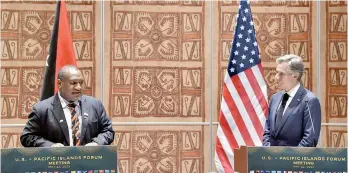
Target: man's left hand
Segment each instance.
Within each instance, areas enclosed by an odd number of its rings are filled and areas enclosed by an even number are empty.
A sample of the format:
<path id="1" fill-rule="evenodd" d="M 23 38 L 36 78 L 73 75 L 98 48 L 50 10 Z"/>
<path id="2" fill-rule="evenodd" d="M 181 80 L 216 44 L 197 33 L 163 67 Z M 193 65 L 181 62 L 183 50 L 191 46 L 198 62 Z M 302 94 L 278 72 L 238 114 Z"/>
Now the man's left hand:
<path id="1" fill-rule="evenodd" d="M 89 143 L 88 143 L 84 146 L 97 146 L 99 145 L 95 142 L 91 142 Z"/>

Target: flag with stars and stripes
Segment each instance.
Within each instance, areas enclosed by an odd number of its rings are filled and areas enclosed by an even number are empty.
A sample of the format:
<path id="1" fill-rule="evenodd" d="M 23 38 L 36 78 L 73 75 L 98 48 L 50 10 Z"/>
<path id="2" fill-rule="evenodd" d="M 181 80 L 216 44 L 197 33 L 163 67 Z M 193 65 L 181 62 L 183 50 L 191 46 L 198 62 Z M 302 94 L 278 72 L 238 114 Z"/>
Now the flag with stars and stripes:
<path id="1" fill-rule="evenodd" d="M 228 173 L 234 172 L 234 149 L 244 146 L 262 146 L 262 139 L 266 117 L 268 114 L 268 108 L 267 87 L 264 79 L 255 31 L 249 2 L 242 0 L 240 2 L 235 31 L 226 74 L 224 81 L 219 120 L 219 125 L 217 131 L 215 158 L 216 167 L 219 173 L 223 172 Z"/>

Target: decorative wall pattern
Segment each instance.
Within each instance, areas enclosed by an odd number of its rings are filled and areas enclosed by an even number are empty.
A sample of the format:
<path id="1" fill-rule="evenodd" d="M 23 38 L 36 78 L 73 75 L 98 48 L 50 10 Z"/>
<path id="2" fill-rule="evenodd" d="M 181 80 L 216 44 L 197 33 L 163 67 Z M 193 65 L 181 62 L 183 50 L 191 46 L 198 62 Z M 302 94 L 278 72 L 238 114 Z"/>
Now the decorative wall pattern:
<path id="1" fill-rule="evenodd" d="M 114 94 L 110 98 L 110 108 L 111 116 L 120 117 L 202 117 L 202 110 L 204 110 L 203 89 L 202 85 L 204 81 L 203 59 L 203 16 L 202 7 L 200 12 L 191 13 L 181 12 L 163 12 L 160 10 L 157 12 L 131 11 L 124 11 L 116 10 L 124 6 L 119 6 L 121 3 L 115 3 L 112 7 L 112 31 L 111 60 L 116 63 L 110 63 L 112 71 L 110 92 Z M 198 65 L 197 68 L 184 66 L 180 64 L 178 68 L 165 68 L 156 65 L 156 61 L 159 62 L 164 61 L 168 64 L 179 62 L 191 62 Z M 119 66 L 120 61 L 130 61 L 135 64 L 139 64 L 136 68 L 128 66 Z M 151 61 L 152 66 L 144 66 L 140 64 L 144 61 Z M 162 4 L 162 2 L 156 2 L 150 1 L 151 4 Z M 198 6 L 203 5 L 198 2 Z M 128 9 L 125 5 L 123 9 Z"/>
<path id="2" fill-rule="evenodd" d="M 155 121 L 159 122 L 168 121 L 187 121 L 187 119 L 200 122 L 205 120 L 205 97 L 204 84 L 206 79 L 204 66 L 206 58 L 204 54 L 204 26 L 205 20 L 204 2 L 190 1 L 117 1 L 110 3 L 110 10 L 109 14 L 110 22 L 109 30 L 111 39 L 110 46 L 105 48 L 111 53 L 104 64 L 110 68 L 109 83 L 105 89 L 111 93 L 105 102 L 113 121 L 121 122 L 134 121 Z M 188 127 L 184 130 L 174 126 L 153 130 L 154 126 L 150 131 L 141 127 L 135 127 L 130 130 L 126 127 L 116 127 L 117 131 L 115 141 L 119 147 L 120 159 L 119 164 L 120 172 L 168 172 L 172 173 L 181 172 L 185 173 L 206 172 L 208 168 L 204 167 L 205 153 L 210 154 L 204 147 L 205 141 L 203 137 L 204 131 L 202 127 Z"/>
<path id="3" fill-rule="evenodd" d="M 119 172 L 180 172 L 184 173 L 203 172 L 203 163 L 202 155 L 203 147 L 199 141 L 203 138 L 201 131 L 186 131 L 182 130 L 178 131 L 164 131 L 160 130 L 156 131 L 143 131 L 120 131 L 116 133 L 116 143 L 118 147 L 119 161 L 118 165 L 119 167 Z"/>
<path id="4" fill-rule="evenodd" d="M 326 98 L 326 115 L 325 119 L 327 123 L 343 122 L 347 122 L 348 97 L 347 86 L 348 73 L 347 62 L 347 1 L 332 1 L 326 4 L 326 27 L 327 25 L 326 34 L 326 49 L 325 53 L 326 71 L 326 79 L 327 79 L 325 96 Z M 328 126 L 326 129 L 326 146 L 338 147 L 347 146 L 347 127 L 332 127 Z"/>
<path id="5" fill-rule="evenodd" d="M 52 10 L 48 12 L 46 8 L 27 10 L 19 10 L 16 6 L 25 4 L 17 3 L 6 3 L 2 5 L 1 17 L 2 15 L 1 35 L 2 33 L 1 48 L 2 51 L 1 56 L 2 63 L 1 74 L 3 74 L 1 78 L 2 83 L 1 100 L 3 107 L 1 117 L 4 119 L 26 119 L 31 109 L 33 104 L 39 100 L 39 95 L 42 84 L 45 60 L 48 55 L 49 44 L 51 36 L 51 30 L 53 29 L 55 10 L 56 4 L 50 4 Z M 70 10 L 69 13 L 71 25 L 71 31 L 73 35 L 73 44 L 77 61 L 88 61 L 87 65 L 81 67 L 82 73 L 85 80 L 86 87 L 85 92 L 90 95 L 94 95 L 94 81 L 95 75 L 93 71 L 94 67 L 93 56 L 93 46 L 94 42 L 93 35 L 94 34 L 93 27 L 94 23 L 93 4 L 90 3 L 91 11 L 78 11 Z M 47 3 L 41 2 L 42 6 Z M 75 3 L 69 3 L 70 6 Z"/>
<path id="6" fill-rule="evenodd" d="M 3 148 L 7 148 L 22 147 L 21 143 L 20 142 L 20 132 L 10 132 L 9 130 L 11 130 L 13 131 L 13 129 L 5 129 L 7 130 L 2 129 L 1 140 L 1 147 Z M 6 131 L 8 132 L 3 132 Z"/>
<path id="7" fill-rule="evenodd" d="M 202 94 L 201 73 L 201 69 L 168 68 L 154 67 L 150 68 L 148 67 L 127 69 L 120 67 L 114 67 L 114 70 L 112 78 L 114 79 L 113 84 L 115 84 L 112 91 L 120 93 L 114 95 L 111 102 L 114 107 L 113 107 L 110 115 L 115 117 L 122 116 L 145 117 L 201 117 L 202 107 Z M 123 92 L 129 92 L 134 93 L 133 96 L 129 95 L 121 94 Z M 130 79 L 133 79 L 134 84 L 130 85 Z M 130 87 L 133 87 L 133 92 L 131 92 Z"/>
<path id="8" fill-rule="evenodd" d="M 239 1 L 231 0 L 209 2 L 192 0 L 178 1 L 120 1 L 104 1 L 104 26 L 100 27 L 101 13 L 101 1 L 69 1 L 67 5 L 73 39 L 73 44 L 78 65 L 82 71 L 86 87 L 84 93 L 94 96 L 102 100 L 111 119 L 116 122 L 208 122 L 212 116 L 213 121 L 217 121 L 220 108 L 221 88 L 231 47 Z M 298 0 L 299 1 L 251 1 L 251 7 L 266 81 L 268 85 L 269 96 L 277 91 L 274 79 L 276 58 L 287 53 L 293 53 L 305 58 L 305 73 L 302 79 L 303 84 L 321 98 L 323 123 L 341 123 L 347 121 L 347 106 L 348 102 L 347 83 L 347 1 L 336 1 L 320 2 L 321 12 L 317 17 L 318 2 Z M 33 105 L 38 101 L 53 24 L 55 3 L 51 1 L 2 2 L 1 17 L 1 114 L 2 124 L 24 124 Z M 208 172 L 210 168 L 210 148 L 209 129 L 201 126 L 115 126 L 116 136 L 114 143 L 118 145 L 119 157 L 119 173 L 145 172 L 192 173 Z M 321 145 L 325 147 L 347 147 L 347 127 L 333 126 L 322 126 Z M 2 128 L 1 139 L 1 148 L 21 147 L 19 138 L 22 128 Z M 100 31 L 104 27 L 105 36 L 101 38 Z M 320 26 L 321 40 L 316 36 Z M 104 43 L 104 50 L 100 49 L 101 39 Z M 318 27 L 318 17 L 323 19 Z M 100 57 L 100 51 L 104 51 L 104 57 Z M 317 67 L 319 63 L 321 67 L 319 75 Z M 322 47 L 317 51 L 318 43 Z M 98 82 L 103 76 L 103 83 Z M 320 62 L 317 57 L 320 51 Z"/>

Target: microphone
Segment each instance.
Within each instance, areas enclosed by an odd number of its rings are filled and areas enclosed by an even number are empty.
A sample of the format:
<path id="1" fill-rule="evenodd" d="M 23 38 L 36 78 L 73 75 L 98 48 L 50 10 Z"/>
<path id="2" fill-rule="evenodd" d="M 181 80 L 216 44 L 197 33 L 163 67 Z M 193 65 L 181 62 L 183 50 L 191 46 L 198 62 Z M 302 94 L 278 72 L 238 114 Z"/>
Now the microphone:
<path id="1" fill-rule="evenodd" d="M 310 105 L 309 107 L 308 100 L 309 102 L 308 97 L 305 101 L 309 111 L 309 115 L 311 123 L 311 127 L 314 134 L 313 139 L 313 146 L 311 147 L 316 147 L 317 143 L 316 139 L 316 135 L 314 127 L 314 125 L 310 109 Z"/>

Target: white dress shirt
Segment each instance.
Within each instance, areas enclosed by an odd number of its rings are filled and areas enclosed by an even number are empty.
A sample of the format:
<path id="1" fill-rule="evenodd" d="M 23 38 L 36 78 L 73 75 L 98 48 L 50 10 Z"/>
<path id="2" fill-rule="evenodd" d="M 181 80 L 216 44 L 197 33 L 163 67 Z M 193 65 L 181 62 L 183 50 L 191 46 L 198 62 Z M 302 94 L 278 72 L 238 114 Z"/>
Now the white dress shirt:
<path id="1" fill-rule="evenodd" d="M 70 110 L 68 106 L 69 102 L 62 97 L 61 96 L 59 92 L 58 91 L 58 95 L 64 112 L 65 117 L 68 127 L 69 132 L 70 146 L 74 146 L 73 144 L 72 133 L 72 129 L 71 114 Z M 76 101 L 74 102 L 76 106 L 75 109 L 77 116 L 78 114 L 79 124 L 80 122 L 79 127 L 80 131 L 81 130 L 82 124 L 81 112 L 80 105 L 78 101 Z"/>
<path id="2" fill-rule="evenodd" d="M 285 106 L 283 114 L 284 116 L 284 114 L 286 111 L 286 110 L 291 102 L 293 98 L 297 92 L 300 87 L 300 83 L 297 84 L 297 85 L 287 92 L 286 92 L 289 96 L 289 97 Z M 279 104 L 278 108 L 279 110 L 279 108 L 281 104 Z"/>

